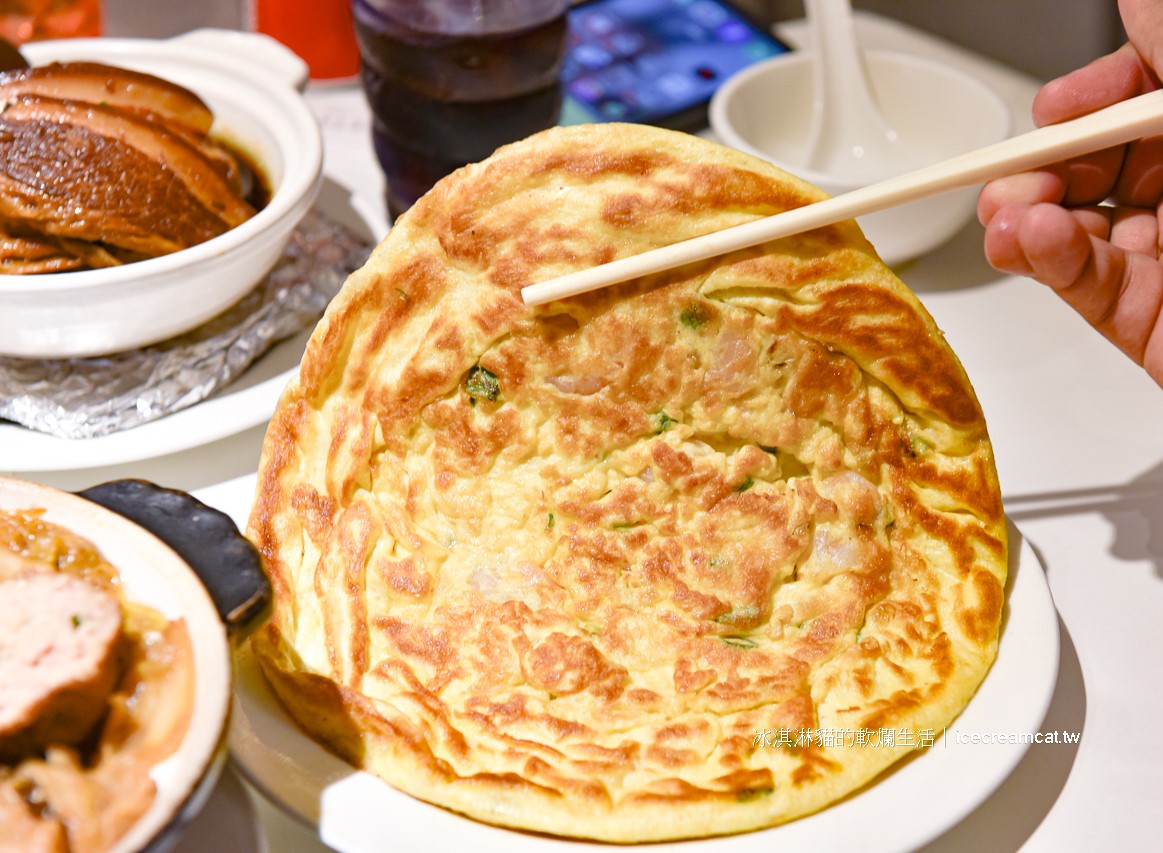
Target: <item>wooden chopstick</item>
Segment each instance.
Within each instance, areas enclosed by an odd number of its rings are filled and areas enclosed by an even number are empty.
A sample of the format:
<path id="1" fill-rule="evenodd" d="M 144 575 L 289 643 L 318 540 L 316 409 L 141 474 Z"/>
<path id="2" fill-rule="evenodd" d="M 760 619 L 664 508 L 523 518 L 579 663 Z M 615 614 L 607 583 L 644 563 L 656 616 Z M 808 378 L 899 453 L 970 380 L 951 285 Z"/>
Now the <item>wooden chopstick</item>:
<path id="1" fill-rule="evenodd" d="M 527 305 L 538 305 L 735 251 L 919 199 L 1126 143 L 1163 131 L 1163 90 L 1157 90 L 1064 123 L 1044 127 L 857 190 L 815 203 L 534 284 L 522 288 L 522 298 Z"/>

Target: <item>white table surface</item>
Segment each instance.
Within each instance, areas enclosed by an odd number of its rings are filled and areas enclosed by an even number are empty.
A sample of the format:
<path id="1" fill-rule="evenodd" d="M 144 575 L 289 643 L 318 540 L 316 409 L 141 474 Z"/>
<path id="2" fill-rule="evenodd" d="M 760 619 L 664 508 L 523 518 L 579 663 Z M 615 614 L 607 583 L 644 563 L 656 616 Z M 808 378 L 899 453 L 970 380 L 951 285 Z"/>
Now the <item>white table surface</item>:
<path id="1" fill-rule="evenodd" d="M 961 358 L 979 394 L 989 422 L 1008 514 L 1041 556 L 1060 617 L 1061 660 L 1057 686 L 1043 731 L 1081 732 L 1078 745 L 1034 744 L 1004 784 L 969 816 L 927 846 L 925 851 L 1068 851 L 1161 849 L 1157 807 L 1163 793 L 1163 732 L 1158 728 L 1163 701 L 1163 673 L 1158 656 L 1163 647 L 1163 391 L 1040 284 L 995 273 L 981 257 L 981 228 L 973 222 L 948 244 L 897 271 L 925 302 Z M 264 429 L 260 426 L 183 452 L 127 464 L 60 471 L 20 471 L 17 475 L 71 490 L 118 477 L 140 477 L 192 492 L 244 522 Z M 311 829 L 286 816 L 248 787 L 229 766 L 206 809 L 185 834 L 178 851 L 290 851 L 306 853 L 325 850 Z M 327 192 L 349 194 L 377 210 L 383 185 L 369 145 L 367 109 L 355 85 L 327 85 L 308 91 L 326 132 Z M 977 73 L 1011 101 L 1018 131 L 1029 127 L 1028 107 L 1038 82 L 883 19 L 860 14 L 857 27 L 865 44 L 939 55 Z M 801 21 L 778 28 L 794 44 L 803 33 Z M 909 802 L 883 819 L 909 820 Z M 860 827 L 853 827 L 853 850 L 859 847 Z"/>

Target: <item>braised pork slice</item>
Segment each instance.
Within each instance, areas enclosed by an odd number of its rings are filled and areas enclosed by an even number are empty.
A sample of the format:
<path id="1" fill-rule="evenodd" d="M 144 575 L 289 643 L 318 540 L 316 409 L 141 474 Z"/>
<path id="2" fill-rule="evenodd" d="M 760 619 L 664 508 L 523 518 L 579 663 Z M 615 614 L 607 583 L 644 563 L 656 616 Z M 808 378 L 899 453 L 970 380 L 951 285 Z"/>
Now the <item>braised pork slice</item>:
<path id="1" fill-rule="evenodd" d="M 0 114 L 0 222 L 57 236 L 94 241 L 150 255 L 160 255 L 195 245 L 223 232 L 247 216 L 219 171 L 195 149 L 173 134 L 93 106 L 22 95 Z"/>
<path id="2" fill-rule="evenodd" d="M 114 595 L 74 576 L 56 573 L 40 573 L 0 582 L 0 713 L 0 761 L 11 761 L 43 751 L 50 744 L 76 745 L 85 739 L 105 714 L 108 698 L 120 675 L 119 645 L 122 632 L 122 610 Z"/>
<path id="3" fill-rule="evenodd" d="M 190 90 L 155 76 L 100 63 L 77 61 L 73 62 L 58 62 L 0 73 L 0 102 L 12 100 L 18 95 L 38 95 L 63 100 L 79 101 L 109 105 L 160 118 L 168 124 L 183 127 L 200 135 L 208 133 L 213 121 L 213 114 L 207 105 Z"/>
<path id="4" fill-rule="evenodd" d="M 149 74 L 92 62 L 66 62 L 0 71 L 0 235 L 12 237 L 0 250 L 0 274 L 46 273 L 104 267 L 164 255 L 205 242 L 251 218 L 264 199 L 262 182 L 243 157 L 210 134 L 215 116 L 199 96 L 181 86 Z"/>

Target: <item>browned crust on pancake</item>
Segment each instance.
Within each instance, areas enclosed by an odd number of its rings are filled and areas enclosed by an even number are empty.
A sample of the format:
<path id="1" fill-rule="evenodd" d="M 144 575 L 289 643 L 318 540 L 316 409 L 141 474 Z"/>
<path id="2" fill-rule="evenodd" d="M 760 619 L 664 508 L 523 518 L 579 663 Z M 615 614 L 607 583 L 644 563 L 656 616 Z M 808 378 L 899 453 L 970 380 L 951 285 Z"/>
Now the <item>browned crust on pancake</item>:
<path id="1" fill-rule="evenodd" d="M 814 810 L 862 785 L 960 712 L 997 651 L 1006 563 L 1005 523 L 985 420 L 961 365 L 913 294 L 880 261 L 851 222 L 539 308 L 524 307 L 519 288 L 535 281 L 818 200 L 820 192 L 769 165 L 694 137 L 638 126 L 559 128 L 508 148 L 444 181 L 404 217 L 331 305 L 270 425 L 249 532 L 268 560 L 276 591 L 275 616 L 254 642 L 272 686 L 301 725 L 345 757 L 417 796 L 494 823 L 567 835 L 634 841 L 725 833 L 771 825 Z M 912 744 L 768 744 L 761 733 L 888 730 L 912 732 Z"/>

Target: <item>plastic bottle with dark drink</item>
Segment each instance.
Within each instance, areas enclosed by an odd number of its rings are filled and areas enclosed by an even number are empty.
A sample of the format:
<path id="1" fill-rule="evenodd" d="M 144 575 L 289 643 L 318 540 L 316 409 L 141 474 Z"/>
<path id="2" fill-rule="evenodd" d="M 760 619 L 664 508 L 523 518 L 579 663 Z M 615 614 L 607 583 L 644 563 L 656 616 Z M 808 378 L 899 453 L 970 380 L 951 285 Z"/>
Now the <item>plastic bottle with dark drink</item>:
<path id="1" fill-rule="evenodd" d="M 361 54 L 363 86 L 373 115 L 373 137 L 376 153 L 388 183 L 388 211 L 394 220 L 439 179 L 460 166 L 486 158 L 498 147 L 555 124 L 560 113 L 561 95 L 559 76 L 565 43 L 567 0 L 353 0 L 353 16 Z"/>

